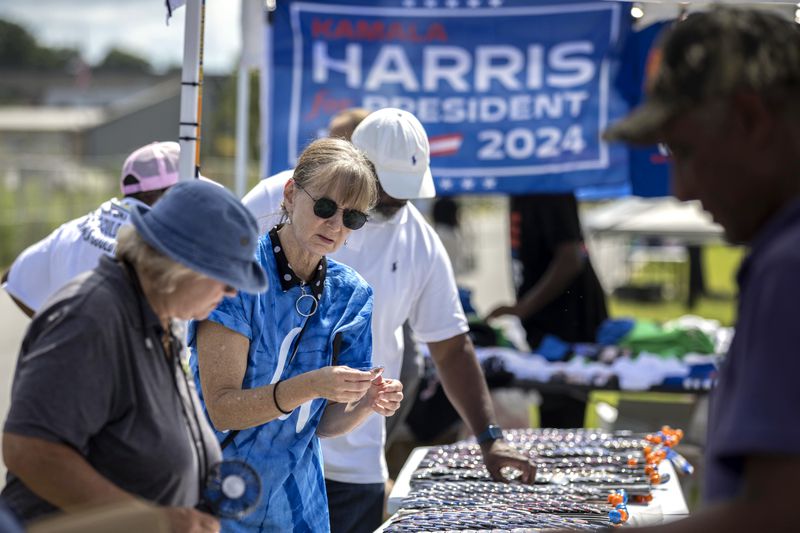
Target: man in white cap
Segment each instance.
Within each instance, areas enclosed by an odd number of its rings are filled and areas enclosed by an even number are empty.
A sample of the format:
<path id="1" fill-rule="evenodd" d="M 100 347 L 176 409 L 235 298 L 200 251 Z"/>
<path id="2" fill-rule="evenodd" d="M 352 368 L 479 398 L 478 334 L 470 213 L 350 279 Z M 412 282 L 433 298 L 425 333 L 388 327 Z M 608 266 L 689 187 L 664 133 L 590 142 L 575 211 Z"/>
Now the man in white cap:
<path id="1" fill-rule="evenodd" d="M 121 226 L 128 223 L 131 208 L 137 204 L 151 206 L 172 186 L 178 182 L 179 144 L 175 142 L 154 142 L 136 150 L 127 157 L 122 169 L 120 185 L 124 196 L 122 200 L 111 198 L 86 215 L 63 224 L 42 240 L 30 246 L 19 255 L 1 279 L 5 289 L 19 308 L 29 316 L 33 315 L 51 295 L 77 275 L 93 269 L 102 255 L 114 256 L 117 232 Z"/>
<path id="2" fill-rule="evenodd" d="M 352 133 L 352 142 L 363 151 L 374 165 L 379 179 L 379 201 L 363 229 L 351 235 L 348 242 L 331 258 L 353 267 L 374 289 L 373 339 L 374 343 L 373 362 L 385 366 L 385 376 L 399 377 L 403 354 L 402 324 L 407 320 L 417 339 L 427 344 L 448 397 L 479 441 L 488 470 L 495 479 L 502 479 L 500 469 L 505 466 L 521 469 L 521 481 L 533 483 L 536 468 L 527 458 L 510 448 L 503 439 L 501 429 L 495 425 L 495 416 L 486 384 L 469 337 L 467 321 L 461 306 L 450 261 L 436 233 L 408 199 L 435 197 L 435 190 L 429 166 L 430 152 L 428 139 L 424 129 L 414 115 L 399 109 L 387 108 L 370 113 Z M 364 424 L 347 435 L 322 441 L 332 533 L 374 531 L 382 521 L 384 486 L 388 473 L 384 455 L 385 429 L 383 417 L 371 416 Z M 292 177 L 289 170 L 259 183 L 243 200 L 258 219 L 262 231 L 276 222 L 284 185 Z"/>

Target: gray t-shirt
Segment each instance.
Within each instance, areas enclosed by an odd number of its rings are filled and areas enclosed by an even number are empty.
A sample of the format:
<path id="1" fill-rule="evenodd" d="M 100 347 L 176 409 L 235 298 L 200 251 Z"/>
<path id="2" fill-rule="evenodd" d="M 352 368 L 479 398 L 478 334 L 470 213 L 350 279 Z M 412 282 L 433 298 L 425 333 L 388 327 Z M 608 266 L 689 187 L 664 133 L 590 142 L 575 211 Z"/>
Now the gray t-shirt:
<path id="1" fill-rule="evenodd" d="M 124 490 L 158 504 L 174 506 L 193 506 L 198 503 L 202 471 L 220 460 L 221 455 L 217 441 L 199 405 L 193 386 L 188 384 L 179 361 L 173 356 L 167 357 L 160 343 L 163 331 L 156 315 L 121 265 L 104 256 L 95 270 L 78 277 L 57 292 L 34 318 L 22 344 L 12 388 L 11 408 L 3 431 L 67 445 L 78 452 L 103 476 Z M 55 508 L 29 490 L 19 478 L 9 473 L 2 496 L 13 510 L 25 521 L 53 512 Z"/>

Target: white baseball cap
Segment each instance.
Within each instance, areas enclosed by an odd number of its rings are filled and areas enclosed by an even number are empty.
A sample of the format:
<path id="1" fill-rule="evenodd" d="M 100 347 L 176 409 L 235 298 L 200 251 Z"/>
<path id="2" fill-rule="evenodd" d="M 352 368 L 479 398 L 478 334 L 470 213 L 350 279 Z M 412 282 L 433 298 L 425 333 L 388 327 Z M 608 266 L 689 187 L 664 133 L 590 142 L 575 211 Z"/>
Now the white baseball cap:
<path id="1" fill-rule="evenodd" d="M 391 196 L 398 199 L 434 198 L 436 193 L 430 169 L 430 149 L 427 135 L 421 123 L 412 113 L 396 108 L 385 108 L 370 113 L 358 126 L 352 134 L 352 143 L 365 153 L 375 167 L 382 188 Z"/>

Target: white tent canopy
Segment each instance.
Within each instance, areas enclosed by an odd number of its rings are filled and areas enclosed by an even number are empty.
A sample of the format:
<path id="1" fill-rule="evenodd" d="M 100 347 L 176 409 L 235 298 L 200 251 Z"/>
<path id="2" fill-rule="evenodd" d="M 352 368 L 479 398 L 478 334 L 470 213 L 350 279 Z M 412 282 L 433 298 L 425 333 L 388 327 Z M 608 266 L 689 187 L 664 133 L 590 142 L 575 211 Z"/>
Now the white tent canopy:
<path id="1" fill-rule="evenodd" d="M 631 274 L 631 264 L 643 259 L 630 244 L 634 238 L 658 237 L 671 244 L 658 248 L 659 252 L 648 247 L 649 261 L 683 263 L 688 259 L 684 245 L 698 245 L 722 242 L 723 231 L 700 206 L 698 202 L 680 202 L 672 197 L 656 198 L 627 197 L 609 202 L 582 212 L 582 222 L 587 244 L 600 281 L 607 292 L 611 292 L 616 288 L 628 282 Z"/>
<path id="2" fill-rule="evenodd" d="M 720 225 L 713 222 L 710 215 L 702 209 L 698 202 L 680 202 L 672 197 L 654 198 L 629 197 L 616 200 L 587 211 L 584 215 L 582 221 L 585 231 L 594 237 L 609 236 L 643 237 L 656 236 L 680 241 L 685 244 L 701 244 L 709 242 L 719 242 L 722 238 L 723 231 Z"/>

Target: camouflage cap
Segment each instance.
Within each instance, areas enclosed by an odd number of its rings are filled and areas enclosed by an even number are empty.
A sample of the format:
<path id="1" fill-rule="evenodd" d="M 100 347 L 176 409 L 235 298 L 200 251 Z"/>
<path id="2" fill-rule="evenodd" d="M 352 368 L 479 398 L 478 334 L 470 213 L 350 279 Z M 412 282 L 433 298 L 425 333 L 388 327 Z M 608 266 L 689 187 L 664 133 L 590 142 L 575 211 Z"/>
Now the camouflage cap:
<path id="1" fill-rule="evenodd" d="M 779 87 L 800 86 L 800 25 L 767 11 L 741 8 L 717 7 L 709 11 L 692 14 L 666 31 L 651 54 L 645 88 L 647 95 L 646 101 L 623 119 L 612 125 L 604 132 L 603 138 L 608 141 L 622 141 L 637 144 L 647 144 L 659 141 L 662 127 L 679 113 L 715 98 L 727 96 L 740 89 L 764 90 Z"/>

